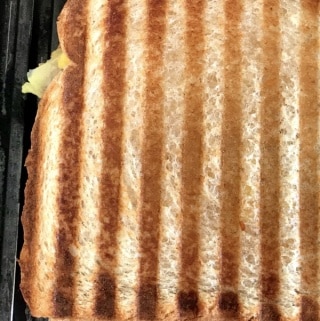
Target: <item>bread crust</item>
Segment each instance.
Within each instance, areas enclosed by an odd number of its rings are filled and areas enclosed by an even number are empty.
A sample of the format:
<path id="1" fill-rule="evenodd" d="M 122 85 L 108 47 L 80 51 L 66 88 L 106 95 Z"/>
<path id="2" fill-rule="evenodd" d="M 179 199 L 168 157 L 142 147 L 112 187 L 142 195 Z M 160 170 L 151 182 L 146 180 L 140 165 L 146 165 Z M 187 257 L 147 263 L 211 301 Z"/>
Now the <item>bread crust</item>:
<path id="1" fill-rule="evenodd" d="M 43 180 L 43 173 L 39 168 L 41 162 L 44 162 L 43 153 L 46 144 L 45 137 L 45 129 L 49 116 L 51 98 L 56 96 L 56 89 L 59 85 L 61 76 L 60 74 L 55 80 L 53 80 L 39 104 L 35 122 L 31 134 L 32 146 L 28 153 L 25 164 L 28 172 L 28 178 L 25 190 L 25 199 L 27 200 L 24 205 L 24 209 L 21 218 L 24 230 L 24 244 L 20 255 L 19 262 L 22 277 L 20 287 L 26 302 L 30 307 L 33 307 L 33 313 L 40 316 L 41 304 L 41 299 L 33 293 L 39 293 L 35 286 L 34 281 L 40 268 L 37 263 L 37 260 L 33 260 L 35 253 L 39 248 L 38 244 L 37 235 L 39 235 L 39 226 L 38 222 L 42 220 L 39 214 L 39 205 L 37 200 L 41 197 L 42 189 L 41 184 Z"/>

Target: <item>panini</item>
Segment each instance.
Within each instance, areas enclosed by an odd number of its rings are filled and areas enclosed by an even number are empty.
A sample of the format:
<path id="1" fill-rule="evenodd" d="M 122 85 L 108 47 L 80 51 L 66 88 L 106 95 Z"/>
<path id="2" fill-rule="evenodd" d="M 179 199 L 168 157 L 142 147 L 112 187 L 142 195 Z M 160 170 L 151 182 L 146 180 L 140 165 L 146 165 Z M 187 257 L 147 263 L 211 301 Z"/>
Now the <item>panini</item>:
<path id="1" fill-rule="evenodd" d="M 28 174 L 23 214 L 24 244 L 20 259 L 22 275 L 21 289 L 33 315 L 63 320 L 175 320 L 201 318 L 205 320 L 319 320 L 319 31 L 319 0 L 147 0 L 68 0 L 59 18 L 58 29 L 62 48 L 72 63 L 54 79 L 41 100 L 32 134 L 32 144 L 26 163 Z"/>

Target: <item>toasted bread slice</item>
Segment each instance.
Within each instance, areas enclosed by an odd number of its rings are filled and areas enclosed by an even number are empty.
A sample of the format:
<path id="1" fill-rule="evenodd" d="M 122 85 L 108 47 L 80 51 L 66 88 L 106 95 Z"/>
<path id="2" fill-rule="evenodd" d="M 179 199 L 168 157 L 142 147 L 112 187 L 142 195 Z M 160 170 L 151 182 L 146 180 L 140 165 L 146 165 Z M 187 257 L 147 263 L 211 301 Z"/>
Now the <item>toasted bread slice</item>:
<path id="1" fill-rule="evenodd" d="M 308 0 L 189 0 L 146 1 L 134 0 L 69 0 L 62 12 L 58 23 L 61 46 L 72 62 L 52 83 L 42 98 L 32 134 L 32 146 L 26 162 L 29 177 L 25 192 L 23 219 L 25 242 L 20 258 L 22 277 L 21 289 L 33 315 L 49 317 L 55 320 L 177 320 L 198 318 L 205 320 L 319 320 L 319 2 Z"/>

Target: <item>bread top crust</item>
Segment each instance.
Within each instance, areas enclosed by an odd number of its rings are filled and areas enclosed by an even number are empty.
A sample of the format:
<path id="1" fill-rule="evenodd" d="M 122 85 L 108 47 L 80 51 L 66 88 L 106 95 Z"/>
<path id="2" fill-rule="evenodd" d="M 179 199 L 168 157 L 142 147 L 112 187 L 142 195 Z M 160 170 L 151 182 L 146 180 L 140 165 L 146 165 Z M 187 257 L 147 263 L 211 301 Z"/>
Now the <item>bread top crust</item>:
<path id="1" fill-rule="evenodd" d="M 86 8 L 88 1 L 68 0 L 58 18 L 57 26 L 59 37 L 60 44 L 63 50 L 72 61 L 76 64 L 80 66 L 84 64 L 85 56 L 86 32 Z"/>
<path id="2" fill-rule="evenodd" d="M 319 98 L 316 59 L 319 50 L 318 1 L 269 1 L 252 4 L 256 11 L 248 9 L 250 1 L 222 1 L 212 4 L 202 1 L 149 1 L 100 1 L 97 33 L 91 1 L 69 0 L 59 18 L 58 27 L 61 46 L 73 63 L 54 80 L 41 101 L 32 135 L 32 148 L 26 162 L 29 178 L 26 188 L 23 216 L 25 242 L 20 258 L 22 273 L 21 289 L 34 316 L 50 316 L 54 320 L 179 320 L 200 318 L 207 320 L 318 320 L 319 280 L 315 262 L 319 256 L 317 242 L 318 191 L 317 164 L 319 156 L 313 147 L 319 140 L 317 128 Z M 81 231 L 89 234 L 95 256 L 88 255 L 95 263 L 85 263 L 86 255 L 79 251 L 84 248 Z M 83 212 L 84 202 L 93 202 L 92 214 Z M 174 287 L 167 290 L 163 280 L 169 274 Z M 125 242 L 133 243 L 136 253 L 127 254 Z M 47 224 L 50 244 L 45 246 L 43 229 Z M 98 222 L 87 226 L 86 214 Z M 60 190 L 42 187 L 57 182 Z M 99 192 L 88 191 L 83 185 L 91 185 Z M 299 45 L 293 45 L 292 40 L 298 33 Z M 104 208 L 105 218 L 93 207 Z M 286 56 L 293 53 L 299 57 L 289 61 Z M 291 227 L 295 231 L 288 236 L 283 233 Z M 96 141 L 100 155 L 90 144 Z M 51 169 L 54 158 L 59 159 L 58 165 Z M 293 141 L 290 131 L 301 136 Z M 250 282 L 252 287 L 246 288 L 242 280 Z M 258 22 L 261 29 L 254 30 L 254 22 Z M 128 277 L 130 263 L 134 272 Z M 87 273 L 85 281 L 81 280 L 83 271 Z M 308 264 L 296 256 L 310 260 Z M 203 276 L 211 274 L 212 281 Z M 300 87 L 304 94 L 296 93 Z M 92 195 L 102 199 L 94 201 Z"/>

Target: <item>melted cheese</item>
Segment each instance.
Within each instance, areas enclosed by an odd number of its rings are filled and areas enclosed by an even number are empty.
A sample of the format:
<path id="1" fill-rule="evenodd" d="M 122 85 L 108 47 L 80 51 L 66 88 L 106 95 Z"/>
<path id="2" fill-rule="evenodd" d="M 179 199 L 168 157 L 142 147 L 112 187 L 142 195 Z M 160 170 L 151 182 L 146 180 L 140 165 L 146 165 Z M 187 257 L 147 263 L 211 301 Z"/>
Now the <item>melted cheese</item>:
<path id="1" fill-rule="evenodd" d="M 70 64 L 70 61 L 66 54 L 62 51 L 60 47 L 58 49 L 52 52 L 51 57 L 46 63 L 40 64 L 37 68 L 30 70 L 27 74 L 28 81 L 22 85 L 22 93 L 31 93 L 41 98 L 44 92 L 51 82 L 56 75 Z"/>

